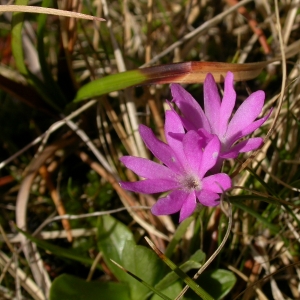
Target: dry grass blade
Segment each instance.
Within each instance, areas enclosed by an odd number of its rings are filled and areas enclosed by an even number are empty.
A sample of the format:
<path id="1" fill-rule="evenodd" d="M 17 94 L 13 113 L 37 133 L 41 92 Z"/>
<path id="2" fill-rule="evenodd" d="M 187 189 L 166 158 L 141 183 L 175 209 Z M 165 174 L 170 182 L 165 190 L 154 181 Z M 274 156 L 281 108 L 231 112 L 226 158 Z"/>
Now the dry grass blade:
<path id="1" fill-rule="evenodd" d="M 4 267 L 9 263 L 10 264 L 8 267 L 8 272 L 14 277 L 18 276 L 20 280 L 22 287 L 31 295 L 34 300 L 44 300 L 46 299 L 41 290 L 32 279 L 29 278 L 25 272 L 19 268 L 16 268 L 15 264 L 12 262 L 10 262 L 10 258 L 4 253 L 0 250 L 0 264 L 3 268 Z"/>
<path id="2" fill-rule="evenodd" d="M 84 19 L 98 21 L 105 21 L 105 19 L 88 15 L 87 15 L 80 13 L 61 10 L 57 9 L 49 8 L 38 7 L 34 6 L 12 5 L 0 5 L 0 12 L 18 12 L 37 13 L 41 13 L 45 14 L 61 16 L 66 17 Z"/>
<path id="3" fill-rule="evenodd" d="M 234 267 L 230 265 L 229 264 L 228 269 L 232 271 L 236 274 L 246 282 L 250 282 L 249 278 L 243 273 Z M 261 290 L 260 288 L 256 287 L 254 287 L 254 289 L 257 294 L 259 298 L 259 300 L 268 300 L 268 299 Z"/>
<path id="4" fill-rule="evenodd" d="M 37 174 L 40 168 L 51 155 L 56 151 L 62 147 L 69 145 L 74 142 L 75 139 L 67 139 L 50 146 L 49 146 L 42 152 L 40 156 L 33 160 L 27 171 L 27 174 L 23 180 L 19 190 L 16 206 L 16 223 L 19 228 L 26 230 L 27 228 L 27 209 L 31 188 L 33 181 Z M 22 242 L 21 242 L 25 256 L 28 262 L 31 269 L 36 282 L 37 282 L 40 287 L 43 286 L 45 294 L 47 294 L 50 287 L 50 282 L 48 274 L 45 269 L 36 247 L 33 243 L 27 242 L 26 237 L 20 234 Z"/>
<path id="5" fill-rule="evenodd" d="M 136 107 L 134 103 L 130 100 L 131 98 L 129 91 L 125 91 L 125 95 L 121 96 L 121 100 L 120 107 L 124 123 L 131 146 L 134 155 L 138 156 L 147 157 L 145 147 L 140 136 L 138 132 L 138 125 L 139 123 L 137 117 Z M 109 29 L 110 36 L 112 43 L 115 57 L 119 73 L 126 71 L 126 68 L 123 56 L 112 29 L 112 23 L 110 19 L 108 7 L 106 0 L 102 0 L 104 14 L 108 21 L 107 26 Z"/>
<path id="6" fill-rule="evenodd" d="M 68 233 L 64 230 L 53 230 L 51 231 L 44 231 L 38 232 L 36 235 L 34 232 L 33 236 L 38 236 L 40 239 L 45 240 L 65 239 L 68 237 Z M 72 229 L 71 232 L 73 238 L 83 237 L 94 236 L 97 234 L 97 228 L 91 228 L 87 229 L 83 228 L 84 229 L 81 228 L 77 229 Z M 7 236 L 9 242 L 13 244 L 22 242 L 22 235 L 16 234 L 18 235 L 11 235 L 11 234 Z M 67 215 L 64 219 L 68 219 Z M 61 219 L 63 219 L 64 217 L 63 215 Z M 49 224 L 49 222 L 46 223 Z M 49 220 L 52 221 L 54 220 Z"/>
<path id="7" fill-rule="evenodd" d="M 287 266 L 285 266 L 260 279 L 255 282 L 250 284 L 245 290 L 236 296 L 233 300 L 237 300 L 242 298 L 239 297 L 246 292 L 250 289 L 250 290 L 254 288 L 255 286 L 260 284 L 268 280 L 273 276 L 281 272 L 286 269 L 294 266 L 298 266 L 300 263 L 300 262 L 296 262 L 291 264 L 290 264 Z"/>
<path id="8" fill-rule="evenodd" d="M 299 8 L 299 4 L 300 4 L 299 0 L 293 0 L 291 3 L 291 9 L 288 11 L 282 32 L 283 37 L 283 41 L 284 45 L 287 45 L 289 39 L 291 34 L 292 28 L 294 24 L 297 14 L 297 12 Z"/>

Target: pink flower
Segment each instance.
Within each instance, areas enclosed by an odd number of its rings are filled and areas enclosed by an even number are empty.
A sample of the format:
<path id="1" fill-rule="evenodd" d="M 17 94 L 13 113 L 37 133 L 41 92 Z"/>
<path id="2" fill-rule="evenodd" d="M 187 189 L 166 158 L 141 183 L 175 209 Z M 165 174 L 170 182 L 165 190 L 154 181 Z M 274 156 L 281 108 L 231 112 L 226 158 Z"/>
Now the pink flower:
<path id="1" fill-rule="evenodd" d="M 225 79 L 224 95 L 222 101 L 218 92 L 217 86 L 212 75 L 208 74 L 204 83 L 204 111 L 193 97 L 184 89 L 179 84 L 171 84 L 171 90 L 173 98 L 173 102 L 179 107 L 183 115 L 181 119 L 184 126 L 187 131 L 192 130 L 200 130 L 201 135 L 205 135 L 209 138 L 209 134 L 217 135 L 221 143 L 221 149 L 220 158 L 236 158 L 239 153 L 251 151 L 260 147 L 264 140 L 260 137 L 249 138 L 238 143 L 240 139 L 252 133 L 266 121 L 272 111 L 266 116 L 260 119 L 256 120 L 263 108 L 265 95 L 264 91 L 257 91 L 251 94 L 242 104 L 237 110 L 231 119 L 236 100 L 236 93 L 233 87 L 233 74 L 228 72 Z"/>
<path id="2" fill-rule="evenodd" d="M 192 214 L 199 203 L 205 206 L 213 206 L 218 205 L 221 193 L 231 187 L 231 179 L 227 174 L 219 173 L 207 176 L 207 172 L 216 164 L 219 155 L 221 144 L 217 136 L 213 136 L 207 144 L 195 130 L 191 130 L 186 133 L 178 115 L 173 111 L 166 111 L 165 133 L 168 145 L 158 140 L 150 128 L 140 125 L 139 131 L 144 142 L 149 149 L 164 165 L 142 158 L 130 156 L 125 156 L 120 159 L 124 165 L 145 179 L 135 182 L 120 182 L 121 186 L 125 189 L 136 192 L 148 194 L 166 192 L 170 192 L 158 201 L 152 208 L 153 215 L 168 215 L 180 211 L 180 222 Z"/>

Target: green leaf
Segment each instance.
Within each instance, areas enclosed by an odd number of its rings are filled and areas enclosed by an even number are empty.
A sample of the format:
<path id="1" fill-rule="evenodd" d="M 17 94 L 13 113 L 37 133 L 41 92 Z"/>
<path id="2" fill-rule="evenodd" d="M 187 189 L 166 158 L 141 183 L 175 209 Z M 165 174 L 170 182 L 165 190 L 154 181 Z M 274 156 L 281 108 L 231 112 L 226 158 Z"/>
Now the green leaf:
<path id="1" fill-rule="evenodd" d="M 127 300 L 132 300 L 129 296 L 129 290 L 128 285 L 124 283 L 106 282 L 87 282 L 84 280 L 67 274 L 63 274 L 55 279 L 51 286 L 50 293 L 50 300 L 87 300 L 104 299 Z"/>
<path id="2" fill-rule="evenodd" d="M 135 245 L 132 241 L 127 241 L 124 248 L 122 255 L 123 266 L 129 271 L 144 281 L 151 286 L 155 286 L 166 273 L 167 269 L 164 264 L 157 256 L 153 251 L 143 246 Z M 130 287 L 131 297 L 132 300 L 139 300 L 146 299 L 146 295 L 149 293 L 149 289 L 141 283 L 133 278 L 128 276 L 127 281 Z"/>
<path id="3" fill-rule="evenodd" d="M 116 91 L 140 84 L 145 83 L 147 76 L 139 70 L 134 70 L 111 75 L 104 77 L 89 83 L 80 88 L 75 98 L 74 102 L 78 102 L 86 99 L 95 97 L 103 95 L 111 92 Z"/>
<path id="4" fill-rule="evenodd" d="M 122 254 L 124 248 L 127 241 L 134 241 L 134 237 L 130 230 L 126 226 L 109 215 L 106 215 L 100 218 L 100 223 L 98 227 L 98 243 L 99 251 L 101 251 L 105 262 L 109 268 L 113 273 L 117 279 L 124 282 L 128 281 L 128 275 L 114 264 L 110 259 L 115 260 L 118 264 L 123 265 Z"/>
<path id="5" fill-rule="evenodd" d="M 197 280 L 197 283 L 202 284 L 200 285 L 205 286 L 206 291 L 212 296 L 214 300 L 223 299 L 231 290 L 234 286 L 236 282 L 236 277 L 231 271 L 220 269 L 217 270 L 209 271 L 202 274 L 200 276 Z M 185 299 L 195 299 L 195 294 L 190 291 L 187 291 Z"/>
<path id="6" fill-rule="evenodd" d="M 66 258 L 74 260 L 80 262 L 84 264 L 91 265 L 93 264 L 93 260 L 87 257 L 84 257 L 72 249 L 67 249 L 56 246 L 52 244 L 36 238 L 18 228 L 16 229 L 26 236 L 29 240 L 33 242 L 39 247 L 47 251 L 48 251 L 57 256 Z M 98 264 L 97 268 L 101 269 L 99 265 Z"/>
<path id="7" fill-rule="evenodd" d="M 200 262 L 204 262 L 206 257 L 206 255 L 202 250 L 198 249 L 190 258 L 189 261 Z"/>

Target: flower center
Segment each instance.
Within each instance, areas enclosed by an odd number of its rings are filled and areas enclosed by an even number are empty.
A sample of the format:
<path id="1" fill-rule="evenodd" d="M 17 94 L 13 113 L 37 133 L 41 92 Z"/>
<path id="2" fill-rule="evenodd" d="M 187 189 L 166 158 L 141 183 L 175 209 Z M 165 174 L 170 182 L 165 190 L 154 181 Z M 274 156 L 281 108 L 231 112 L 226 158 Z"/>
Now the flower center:
<path id="1" fill-rule="evenodd" d="M 201 190 L 202 186 L 202 184 L 198 177 L 199 176 L 197 176 L 193 174 L 187 174 L 181 178 L 180 181 L 182 187 L 185 191 L 190 192 L 196 190 L 194 191 L 198 191 Z"/>

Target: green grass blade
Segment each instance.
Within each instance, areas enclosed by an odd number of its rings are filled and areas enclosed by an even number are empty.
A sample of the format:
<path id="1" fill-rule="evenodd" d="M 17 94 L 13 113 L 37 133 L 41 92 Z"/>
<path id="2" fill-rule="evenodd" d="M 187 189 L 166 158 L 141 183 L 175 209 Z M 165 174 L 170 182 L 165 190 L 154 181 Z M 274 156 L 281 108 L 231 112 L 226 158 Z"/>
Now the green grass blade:
<path id="1" fill-rule="evenodd" d="M 44 101 L 50 105 L 56 110 L 61 111 L 61 109 L 53 102 L 51 94 L 49 92 L 51 89 L 35 76 L 31 74 L 27 67 L 25 63 L 25 59 L 22 44 L 23 46 L 22 35 L 22 30 L 24 22 L 24 13 L 13 13 L 12 22 L 12 51 L 14 58 L 16 62 L 16 65 L 20 73 L 26 77 L 28 84 L 33 86 L 40 95 Z M 28 0 L 17 0 L 15 5 L 27 5 Z"/>
<path id="2" fill-rule="evenodd" d="M 166 249 L 165 254 L 166 257 L 170 257 L 172 254 L 175 248 L 178 244 L 178 243 L 182 238 L 182 237 L 185 233 L 188 227 L 195 218 L 195 217 L 193 214 L 192 216 L 183 221 L 178 227 L 171 241 L 168 245 Z"/>
<path id="3" fill-rule="evenodd" d="M 127 270 L 119 264 L 113 260 L 111 259 L 112 262 L 122 270 L 126 273 L 130 275 L 130 276 L 134 278 L 148 288 L 162 298 L 162 299 L 167 300 L 171 300 L 170 298 L 160 292 L 143 280 L 129 271 Z"/>
<path id="4" fill-rule="evenodd" d="M 24 13 L 22 13 L 16 12 L 18 13 L 13 13 L 12 20 L 12 33 L 11 31 L 12 37 L 12 51 L 16 64 L 17 67 L 21 74 L 26 75 L 28 74 L 28 71 L 25 62 L 22 44 L 22 31 L 24 20 Z M 28 4 L 28 0 L 18 0 L 14 3 L 17 5 L 26 5 Z"/>
<path id="5" fill-rule="evenodd" d="M 142 84 L 146 82 L 147 78 L 148 77 L 139 70 L 132 70 L 134 71 L 129 71 L 115 74 L 107 76 L 89 83 L 83 86 L 78 92 L 74 101 L 74 102 L 78 102 L 86 99 L 103 95 L 111 92 L 116 91 L 130 87 L 136 85 Z"/>
<path id="6" fill-rule="evenodd" d="M 191 278 L 185 273 L 175 264 L 162 253 L 151 241 L 151 240 L 146 237 L 145 238 L 146 240 L 151 247 L 162 260 L 180 277 L 195 293 L 203 299 L 206 300 L 215 300 L 203 289 Z"/>
<path id="7" fill-rule="evenodd" d="M 214 76 L 217 82 L 222 82 L 228 70 L 230 70 L 234 73 L 236 81 L 248 80 L 256 77 L 266 65 L 268 62 L 251 63 L 241 64 L 224 63 L 214 62 L 210 62 L 188 61 L 190 62 L 168 64 L 134 70 L 111 75 L 98 79 L 83 86 L 78 92 L 73 102 L 78 102 L 87 99 L 103 95 L 113 91 L 117 91 L 123 89 L 133 86 L 144 84 L 164 84 L 176 82 L 179 83 L 199 83 L 204 82 L 207 73 L 212 73 Z"/>
<path id="8" fill-rule="evenodd" d="M 247 167 L 246 170 L 261 184 L 266 190 L 267 191 L 272 195 L 276 195 L 275 191 L 266 183 L 264 182 L 263 178 L 262 178 L 255 173 L 257 172 L 252 169 Z"/>
<path id="9" fill-rule="evenodd" d="M 39 14 L 38 19 L 37 17 L 38 22 L 37 33 L 37 46 L 39 61 L 44 80 L 47 84 L 48 90 L 51 93 L 52 97 L 51 97 L 56 104 L 61 107 L 67 103 L 67 102 L 61 90 L 53 78 L 47 63 L 46 59 L 44 39 L 45 35 L 45 28 L 48 15 L 44 14 Z M 42 6 L 47 8 L 53 5 L 53 0 L 43 0 Z"/>
<path id="10" fill-rule="evenodd" d="M 93 264 L 94 260 L 86 257 L 83 257 L 82 254 L 76 253 L 76 251 L 69 249 L 62 248 L 34 237 L 19 228 L 17 228 L 18 231 L 27 237 L 30 241 L 34 242 L 37 246 L 45 250 L 50 252 L 55 255 L 62 257 L 80 262 L 91 266 Z M 96 266 L 101 270 L 100 265 Z"/>
<path id="11" fill-rule="evenodd" d="M 247 206 L 240 202 L 236 201 L 236 202 L 232 203 L 237 207 L 248 213 L 254 217 L 269 228 L 274 234 L 278 233 L 280 231 L 280 227 L 270 223 L 267 219 L 263 217 L 257 212 L 251 208 Z"/>
<path id="12" fill-rule="evenodd" d="M 264 198 L 264 196 L 260 196 L 257 194 L 253 195 L 247 195 L 229 196 L 229 198 L 230 202 L 234 204 L 238 202 L 239 203 L 242 201 L 250 200 L 255 201 L 262 201 L 271 204 L 276 205 L 280 205 L 280 204 L 297 208 L 299 207 L 299 205 L 292 202 L 283 200 L 279 198 L 277 198 L 273 196 L 266 195 Z"/>

